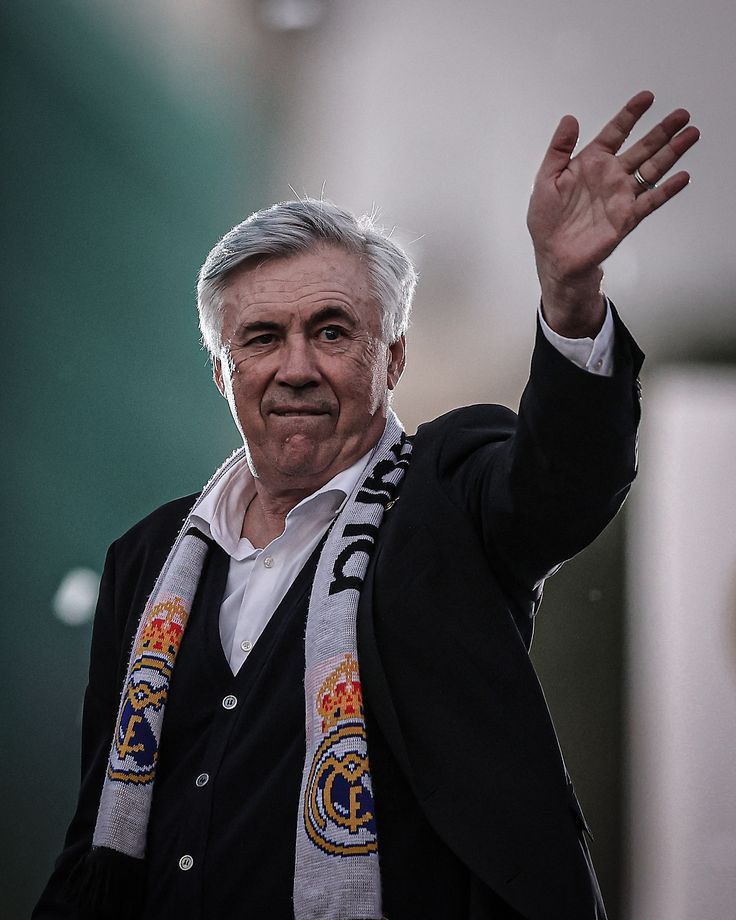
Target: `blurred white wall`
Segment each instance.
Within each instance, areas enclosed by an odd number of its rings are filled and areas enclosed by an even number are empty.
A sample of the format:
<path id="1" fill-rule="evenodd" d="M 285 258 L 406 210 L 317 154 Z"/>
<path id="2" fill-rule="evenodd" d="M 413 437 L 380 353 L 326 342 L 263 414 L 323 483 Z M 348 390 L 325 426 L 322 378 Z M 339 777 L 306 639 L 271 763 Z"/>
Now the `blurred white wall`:
<path id="1" fill-rule="evenodd" d="M 557 119 L 567 111 L 578 115 L 586 141 L 638 89 L 651 87 L 658 95 L 655 113 L 645 116 L 645 127 L 679 104 L 690 108 L 705 137 L 685 162 L 695 176 L 691 187 L 627 241 L 608 267 L 607 287 L 651 355 L 667 349 L 669 340 L 685 337 L 697 341 L 721 328 L 733 333 L 731 305 L 736 263 L 732 257 L 733 169 L 730 154 L 735 140 L 727 89 L 736 85 L 732 37 L 736 29 L 736 10 L 723 0 L 695 4 L 623 1 L 615 4 L 575 0 L 563 4 L 526 0 L 512 4 L 470 0 L 461 3 L 377 0 L 369 4 L 348 0 L 331 4 L 319 28 L 304 34 L 299 81 L 294 87 L 288 144 L 284 147 L 283 175 L 297 190 L 318 194 L 324 183 L 327 196 L 360 210 L 377 204 L 403 240 L 422 239 L 411 247 L 422 271 L 409 369 L 398 404 L 411 423 L 457 403 L 493 399 L 514 402 L 525 377 L 537 291 L 533 262 L 524 219 L 530 186 Z"/>
<path id="2" fill-rule="evenodd" d="M 665 918 L 669 920 L 722 920 L 734 916 L 736 900 L 736 785 L 733 780 L 736 739 L 736 492 L 733 461 L 736 454 L 736 372 L 728 369 L 695 369 L 662 371 L 648 390 L 650 423 L 643 439 L 641 481 L 634 498 L 629 549 L 630 664 L 629 671 L 630 752 L 629 769 L 630 920 Z"/>

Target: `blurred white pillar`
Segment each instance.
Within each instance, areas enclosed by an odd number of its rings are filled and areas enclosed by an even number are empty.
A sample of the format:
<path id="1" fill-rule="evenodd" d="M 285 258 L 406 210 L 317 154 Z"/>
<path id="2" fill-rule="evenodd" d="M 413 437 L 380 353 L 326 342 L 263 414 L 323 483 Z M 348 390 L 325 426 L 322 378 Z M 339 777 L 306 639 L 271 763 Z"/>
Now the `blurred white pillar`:
<path id="1" fill-rule="evenodd" d="M 725 920 L 736 917 L 736 374 L 733 369 L 701 368 L 663 371 L 645 394 L 646 421 L 640 481 L 635 489 L 630 545 L 629 712 L 629 920 Z"/>

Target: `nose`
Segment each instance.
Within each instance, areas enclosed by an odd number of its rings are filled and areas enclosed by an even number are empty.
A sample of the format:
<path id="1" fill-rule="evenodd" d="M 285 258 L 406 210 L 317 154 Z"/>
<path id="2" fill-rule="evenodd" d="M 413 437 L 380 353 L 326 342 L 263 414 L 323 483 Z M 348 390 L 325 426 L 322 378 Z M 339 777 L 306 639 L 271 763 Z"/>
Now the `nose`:
<path id="1" fill-rule="evenodd" d="M 279 365 L 275 375 L 275 381 L 284 386 L 299 388 L 318 385 L 321 377 L 318 365 L 318 358 L 309 340 L 301 334 L 293 334 L 287 336 L 279 352 Z"/>

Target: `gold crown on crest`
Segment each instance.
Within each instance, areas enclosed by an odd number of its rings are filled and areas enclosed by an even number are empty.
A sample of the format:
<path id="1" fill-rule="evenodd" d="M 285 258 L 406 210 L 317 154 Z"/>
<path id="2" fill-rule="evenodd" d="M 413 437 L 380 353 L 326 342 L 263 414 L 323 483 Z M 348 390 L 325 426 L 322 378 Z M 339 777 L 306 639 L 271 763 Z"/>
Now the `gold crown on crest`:
<path id="1" fill-rule="evenodd" d="M 178 596 L 155 605 L 146 624 L 137 649 L 139 653 L 147 651 L 152 652 L 161 652 L 168 656 L 176 655 L 188 616 L 186 609 Z"/>
<path id="2" fill-rule="evenodd" d="M 363 708 L 362 689 L 359 674 L 358 664 L 353 654 L 349 653 L 344 656 L 340 665 L 328 676 L 319 689 L 317 700 L 317 710 L 322 719 L 322 733 L 345 720 L 363 719 Z"/>

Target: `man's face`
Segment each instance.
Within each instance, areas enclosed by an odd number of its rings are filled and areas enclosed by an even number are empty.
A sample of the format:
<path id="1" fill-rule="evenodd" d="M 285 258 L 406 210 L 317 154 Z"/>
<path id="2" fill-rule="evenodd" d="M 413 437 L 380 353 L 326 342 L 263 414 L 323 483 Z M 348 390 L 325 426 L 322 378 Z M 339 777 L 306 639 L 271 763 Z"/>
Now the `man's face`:
<path id="1" fill-rule="evenodd" d="M 274 493 L 314 491 L 367 452 L 379 439 L 385 424 L 389 390 L 395 388 L 404 366 L 404 340 L 389 346 L 381 338 L 380 310 L 371 292 L 367 270 L 358 256 L 333 246 L 321 246 L 303 254 L 264 261 L 261 265 L 236 271 L 224 292 L 223 351 L 215 366 L 215 382 L 226 399 L 249 452 L 251 465 L 263 488 Z"/>

